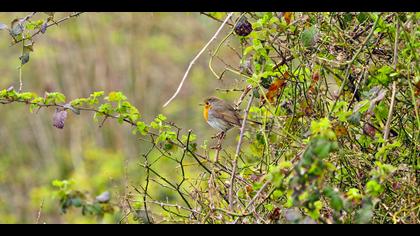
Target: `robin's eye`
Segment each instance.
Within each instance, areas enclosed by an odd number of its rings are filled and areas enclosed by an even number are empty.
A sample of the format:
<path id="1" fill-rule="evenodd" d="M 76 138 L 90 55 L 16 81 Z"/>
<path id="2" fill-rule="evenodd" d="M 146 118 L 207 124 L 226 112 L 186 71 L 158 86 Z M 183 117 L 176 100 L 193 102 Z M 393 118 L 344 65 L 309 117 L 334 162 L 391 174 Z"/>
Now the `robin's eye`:
<path id="1" fill-rule="evenodd" d="M 207 105 L 209 105 L 209 102 L 204 103 Z"/>

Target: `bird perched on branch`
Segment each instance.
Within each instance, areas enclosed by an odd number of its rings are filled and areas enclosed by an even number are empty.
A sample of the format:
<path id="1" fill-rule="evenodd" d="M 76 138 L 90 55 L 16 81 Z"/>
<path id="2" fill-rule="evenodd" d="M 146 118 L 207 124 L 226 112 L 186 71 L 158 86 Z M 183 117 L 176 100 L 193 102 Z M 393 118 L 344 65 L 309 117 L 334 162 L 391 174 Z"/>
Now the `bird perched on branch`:
<path id="1" fill-rule="evenodd" d="M 241 127 L 243 118 L 239 114 L 238 110 L 234 108 L 231 104 L 219 98 L 213 96 L 204 100 L 204 105 L 203 114 L 204 118 L 209 125 L 215 129 L 221 131 L 217 136 L 221 135 L 223 136 L 226 132 L 234 127 Z M 248 120 L 254 123 L 261 125 L 261 123 L 256 121 Z"/>

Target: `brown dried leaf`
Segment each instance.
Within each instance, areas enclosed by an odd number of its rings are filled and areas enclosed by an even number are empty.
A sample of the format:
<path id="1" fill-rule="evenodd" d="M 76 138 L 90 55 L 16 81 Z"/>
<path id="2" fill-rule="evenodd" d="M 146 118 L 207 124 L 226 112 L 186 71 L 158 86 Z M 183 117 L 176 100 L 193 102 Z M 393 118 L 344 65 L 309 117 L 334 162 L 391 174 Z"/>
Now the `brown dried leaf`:
<path id="1" fill-rule="evenodd" d="M 273 211 L 273 212 L 268 215 L 268 218 L 273 221 L 275 221 L 279 220 L 280 216 L 280 208 L 276 207 Z"/>
<path id="2" fill-rule="evenodd" d="M 274 103 L 274 98 L 276 98 L 280 93 L 285 86 L 287 82 L 287 80 L 285 79 L 289 78 L 289 76 L 288 72 L 285 72 L 283 76 L 284 79 L 276 79 L 270 86 L 266 94 L 267 99 L 272 103 L 273 101 Z"/>
<path id="3" fill-rule="evenodd" d="M 283 16 L 287 24 L 289 25 L 291 21 L 292 16 L 292 12 L 284 12 Z"/>
<path id="4" fill-rule="evenodd" d="M 334 131 L 337 137 L 341 137 L 347 135 L 347 128 L 345 126 L 341 125 L 338 125 L 334 127 Z"/>
<path id="5" fill-rule="evenodd" d="M 320 76 L 318 71 L 316 72 L 314 72 L 312 76 L 312 82 L 308 91 L 309 93 L 313 93 L 315 91 L 315 87 L 317 83 L 319 80 Z"/>

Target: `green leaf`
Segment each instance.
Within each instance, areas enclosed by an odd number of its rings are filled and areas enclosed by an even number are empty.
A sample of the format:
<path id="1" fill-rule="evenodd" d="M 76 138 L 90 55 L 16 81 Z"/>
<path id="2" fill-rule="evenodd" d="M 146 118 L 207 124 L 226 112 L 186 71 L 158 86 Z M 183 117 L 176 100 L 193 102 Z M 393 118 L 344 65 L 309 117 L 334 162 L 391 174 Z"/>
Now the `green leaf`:
<path id="1" fill-rule="evenodd" d="M 29 101 L 37 97 L 38 96 L 34 93 L 30 92 L 26 92 L 18 94 L 18 98 L 21 99 L 25 101 Z"/>
<path id="2" fill-rule="evenodd" d="M 50 93 L 46 92 L 45 100 L 45 104 L 49 105 L 50 104 L 56 104 L 65 103 L 66 99 L 65 95 L 61 93 L 57 92 L 52 92 Z"/>
<path id="3" fill-rule="evenodd" d="M 351 22 L 353 18 L 353 14 L 351 13 L 344 13 L 343 17 L 344 21 L 346 24 L 346 25 Z"/>
<path id="4" fill-rule="evenodd" d="M 330 152 L 331 148 L 331 142 L 325 139 L 318 139 L 317 145 L 316 145 L 314 149 L 313 149 L 315 154 L 320 158 L 324 158 L 328 156 Z"/>
<path id="5" fill-rule="evenodd" d="M 361 113 L 357 111 L 357 112 L 352 113 L 347 119 L 348 122 L 356 126 L 360 126 L 361 114 Z"/>
<path id="6" fill-rule="evenodd" d="M 127 97 L 121 92 L 110 92 L 108 96 L 105 99 L 111 102 L 118 102 L 122 101 L 127 100 Z"/>
<path id="7" fill-rule="evenodd" d="M 88 99 L 86 98 L 78 98 L 76 99 L 75 99 L 70 102 L 71 106 L 79 106 L 84 104 L 88 102 Z"/>
<path id="8" fill-rule="evenodd" d="M 167 117 L 161 114 L 160 113 L 157 117 L 158 120 L 163 121 L 167 120 Z"/>
<path id="9" fill-rule="evenodd" d="M 284 195 L 284 192 L 280 190 L 275 190 L 272 195 L 273 199 L 277 200 L 278 199 Z"/>
<path id="10" fill-rule="evenodd" d="M 264 204 L 264 208 L 267 210 L 271 212 L 274 208 L 274 205 L 270 203 L 266 204 Z"/>
<path id="11" fill-rule="evenodd" d="M 39 28 L 40 28 L 40 26 L 45 22 L 42 20 L 36 20 L 38 21 L 34 21 L 28 22 L 25 26 L 25 28 L 29 30 L 33 30 Z"/>
<path id="12" fill-rule="evenodd" d="M 161 126 L 157 123 L 153 121 L 150 123 L 150 126 L 154 129 L 159 129 L 160 127 Z"/>
<path id="13" fill-rule="evenodd" d="M 369 195 L 370 194 L 375 197 L 379 195 L 383 190 L 382 186 L 375 180 L 371 180 L 367 182 L 366 187 L 366 191 Z"/>
<path id="14" fill-rule="evenodd" d="M 364 12 L 360 12 L 356 17 L 359 23 L 359 24 L 364 22 L 364 21 L 368 19 L 369 15 L 368 13 Z"/>
<path id="15" fill-rule="evenodd" d="M 53 180 L 52 184 L 54 187 L 61 188 L 64 186 L 64 182 L 59 180 Z"/>
<path id="16" fill-rule="evenodd" d="M 306 29 L 301 33 L 300 38 L 302 43 L 306 48 L 313 47 L 316 43 L 318 39 L 318 33 L 319 35 L 318 29 L 314 26 L 311 27 Z"/>
<path id="17" fill-rule="evenodd" d="M 359 190 L 356 188 L 351 188 L 347 191 L 347 195 L 350 200 L 360 200 L 362 199 L 362 195 L 361 195 Z"/>
<path id="18" fill-rule="evenodd" d="M 148 131 L 148 127 L 144 122 L 140 121 L 138 122 L 137 122 L 136 126 L 136 130 L 139 132 L 141 133 L 139 134 L 146 135 Z"/>
<path id="19" fill-rule="evenodd" d="M 330 204 L 333 209 L 337 211 L 339 211 L 344 208 L 344 203 L 340 196 L 340 194 L 335 190 L 330 187 L 327 187 L 324 191 L 325 195 L 330 198 Z"/>
<path id="20" fill-rule="evenodd" d="M 98 111 L 102 113 L 110 115 L 112 113 L 113 109 L 112 110 L 112 105 L 108 103 L 105 103 L 103 104 L 98 107 Z"/>
<path id="21" fill-rule="evenodd" d="M 243 52 L 244 57 L 245 56 L 249 54 L 250 52 L 254 50 L 254 47 L 253 46 L 249 46 L 245 48 Z"/>
<path id="22" fill-rule="evenodd" d="M 71 204 L 76 207 L 81 207 L 83 204 L 81 199 L 79 198 L 75 198 L 71 199 Z"/>

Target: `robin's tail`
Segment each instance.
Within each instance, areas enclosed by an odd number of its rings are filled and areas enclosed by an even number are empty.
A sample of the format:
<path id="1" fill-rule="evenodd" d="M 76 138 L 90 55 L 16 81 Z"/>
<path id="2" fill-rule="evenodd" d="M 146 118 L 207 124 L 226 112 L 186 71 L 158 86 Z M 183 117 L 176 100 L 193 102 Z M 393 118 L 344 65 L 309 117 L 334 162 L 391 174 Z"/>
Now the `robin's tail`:
<path id="1" fill-rule="evenodd" d="M 246 121 L 257 125 L 262 125 L 262 123 L 254 120 L 247 119 Z M 243 120 L 242 118 L 241 121 L 241 125 L 243 121 Z"/>
<path id="2" fill-rule="evenodd" d="M 254 120 L 247 119 L 247 122 L 250 122 L 258 125 L 262 125 L 262 123 Z"/>

